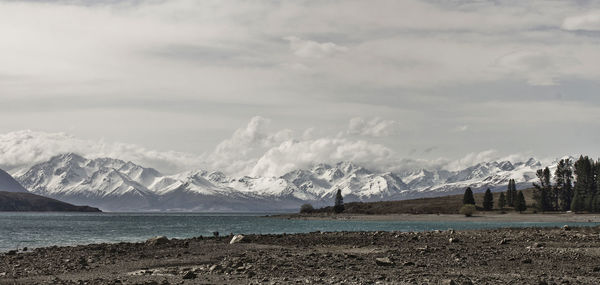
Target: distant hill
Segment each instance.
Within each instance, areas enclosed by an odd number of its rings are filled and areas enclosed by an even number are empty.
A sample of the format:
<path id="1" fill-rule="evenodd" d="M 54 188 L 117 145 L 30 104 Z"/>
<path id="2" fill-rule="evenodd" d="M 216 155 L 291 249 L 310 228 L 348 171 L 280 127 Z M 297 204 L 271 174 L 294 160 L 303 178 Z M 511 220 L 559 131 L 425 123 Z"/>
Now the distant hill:
<path id="1" fill-rule="evenodd" d="M 99 209 L 87 206 L 77 206 L 56 200 L 29 193 L 23 193 L 0 191 L 0 211 L 37 211 L 46 212 L 50 211 L 65 212 L 101 212 Z"/>
<path id="2" fill-rule="evenodd" d="M 0 170 L 0 191 L 11 192 L 29 193 L 28 192 L 18 181 L 17 181 L 9 174 L 3 170 L 1 168 Z"/>
<path id="3" fill-rule="evenodd" d="M 463 204 L 463 194 L 459 195 L 453 195 L 440 197 L 412 199 L 408 200 L 373 202 L 357 202 L 345 203 L 345 208 L 344 213 L 349 214 L 371 214 L 375 215 L 396 214 L 458 214 Z M 533 202 L 533 189 L 525 189 L 523 192 L 528 206 Z M 475 193 L 474 196 L 477 208 L 482 207 L 484 193 Z M 333 206 L 315 209 L 314 213 L 329 213 L 333 212 Z M 493 193 L 494 197 L 494 209 L 497 210 L 497 204 L 500 193 Z"/>

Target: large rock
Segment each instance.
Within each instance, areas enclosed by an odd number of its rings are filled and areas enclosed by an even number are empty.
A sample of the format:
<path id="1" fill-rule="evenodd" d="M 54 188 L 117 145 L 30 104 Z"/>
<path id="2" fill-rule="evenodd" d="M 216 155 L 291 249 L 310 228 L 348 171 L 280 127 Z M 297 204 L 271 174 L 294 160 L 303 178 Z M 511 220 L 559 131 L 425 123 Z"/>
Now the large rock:
<path id="1" fill-rule="evenodd" d="M 384 258 L 376 258 L 375 261 L 377 265 L 384 266 L 390 266 L 394 265 L 394 263 L 391 259 L 387 257 L 382 257 Z"/>
<path id="2" fill-rule="evenodd" d="M 244 236 L 240 234 L 236 235 L 231 239 L 230 244 L 240 243 L 244 238 Z"/>
<path id="3" fill-rule="evenodd" d="M 146 245 L 154 246 L 157 245 L 165 244 L 169 242 L 169 239 L 165 236 L 158 236 L 151 238 L 146 241 Z"/>

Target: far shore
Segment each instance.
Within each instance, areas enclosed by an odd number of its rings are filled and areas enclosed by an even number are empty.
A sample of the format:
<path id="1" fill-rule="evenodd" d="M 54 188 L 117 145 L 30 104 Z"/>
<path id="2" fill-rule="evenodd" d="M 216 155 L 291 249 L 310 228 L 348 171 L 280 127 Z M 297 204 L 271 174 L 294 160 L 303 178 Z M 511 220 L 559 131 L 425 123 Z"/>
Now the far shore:
<path id="1" fill-rule="evenodd" d="M 564 213 L 535 213 L 537 214 L 525 213 L 522 214 L 513 212 L 504 214 L 496 213 L 477 213 L 471 217 L 467 217 L 461 214 L 392 214 L 378 215 L 356 214 L 328 214 L 324 213 L 312 214 L 290 214 L 274 215 L 269 217 L 279 218 L 309 220 L 347 220 L 370 221 L 426 221 L 430 222 L 441 221 L 480 222 L 578 222 L 587 222 L 600 223 L 600 214 L 586 214 Z"/>

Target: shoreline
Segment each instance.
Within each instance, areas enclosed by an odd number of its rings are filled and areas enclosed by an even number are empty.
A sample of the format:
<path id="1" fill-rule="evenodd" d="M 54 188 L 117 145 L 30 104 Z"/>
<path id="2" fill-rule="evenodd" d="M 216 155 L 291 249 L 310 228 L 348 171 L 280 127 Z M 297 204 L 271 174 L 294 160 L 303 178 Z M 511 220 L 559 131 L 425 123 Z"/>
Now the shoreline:
<path id="1" fill-rule="evenodd" d="M 301 234 L 246 235 L 237 243 L 230 244 L 231 236 L 203 238 L 177 239 L 160 238 L 138 243 L 95 244 L 59 247 L 55 246 L 8 254 L 0 254 L 0 284 L 262 284 L 360 284 L 380 282 L 386 284 L 424 283 L 437 284 L 552 284 L 598 284 L 600 280 L 600 268 L 597 264 L 597 255 L 600 250 L 599 240 L 600 226 L 592 227 L 547 228 L 511 228 L 483 230 L 414 232 L 316 232 Z"/>
<path id="2" fill-rule="evenodd" d="M 529 213 L 520 214 L 518 213 L 508 213 L 504 214 L 494 213 L 478 213 L 471 217 L 466 217 L 461 214 L 392 214 L 378 215 L 356 214 L 339 214 L 319 213 L 317 214 L 288 214 L 265 216 L 272 218 L 307 220 L 342 220 L 365 221 L 396 221 L 419 222 L 538 222 L 591 223 L 600 223 L 600 214 L 551 213 L 533 214 Z"/>

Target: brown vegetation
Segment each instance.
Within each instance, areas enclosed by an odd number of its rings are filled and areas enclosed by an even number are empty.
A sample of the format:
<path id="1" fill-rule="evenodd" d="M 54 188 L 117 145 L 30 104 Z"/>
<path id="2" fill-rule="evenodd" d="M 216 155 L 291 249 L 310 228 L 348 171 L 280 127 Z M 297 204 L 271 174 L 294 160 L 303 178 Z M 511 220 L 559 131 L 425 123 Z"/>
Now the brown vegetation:
<path id="1" fill-rule="evenodd" d="M 409 200 L 370 202 L 355 202 L 345 203 L 345 208 L 344 213 L 351 214 L 383 215 L 388 214 L 458 214 L 463 204 L 463 194 L 438 197 L 413 199 Z M 481 209 L 483 202 L 484 193 L 474 193 L 477 209 Z M 532 189 L 527 189 L 523 190 L 528 207 L 532 200 Z M 325 208 L 315 209 L 312 213 L 333 213 L 333 207 L 323 207 Z M 497 208 L 497 202 L 500 192 L 493 193 L 495 210 L 501 210 Z M 505 208 L 505 210 L 512 210 L 512 208 Z"/>

